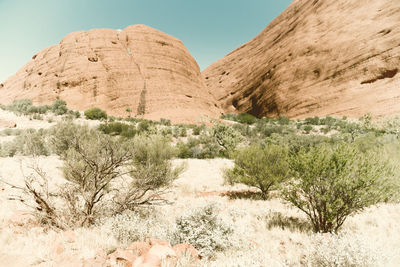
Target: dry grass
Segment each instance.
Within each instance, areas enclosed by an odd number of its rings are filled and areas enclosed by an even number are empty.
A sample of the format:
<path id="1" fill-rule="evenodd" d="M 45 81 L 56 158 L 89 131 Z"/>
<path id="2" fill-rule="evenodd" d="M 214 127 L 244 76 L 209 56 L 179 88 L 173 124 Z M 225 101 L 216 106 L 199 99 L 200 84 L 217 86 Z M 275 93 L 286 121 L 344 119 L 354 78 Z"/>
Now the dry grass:
<path id="1" fill-rule="evenodd" d="M 220 215 L 234 226 L 235 232 L 233 238 L 236 243 L 231 249 L 217 254 L 214 259 L 201 261 L 204 266 L 310 266 L 311 256 L 315 247 L 315 235 L 302 228 L 289 227 L 287 220 L 304 221 L 304 215 L 275 197 L 267 201 L 227 197 L 224 193 L 250 189 L 243 186 L 223 186 L 222 169 L 232 166 L 232 161 L 224 159 L 202 160 L 176 160 L 176 164 L 186 162 L 187 166 L 185 171 L 175 183 L 169 195 L 172 204 L 155 208 L 165 219 L 153 229 L 148 229 L 149 235 L 162 227 L 169 231 L 177 217 L 186 211 L 212 202 L 218 205 Z M 73 230 L 76 237 L 68 241 L 62 232 L 46 231 L 35 223 L 29 220 L 29 216 L 21 216 L 21 211 L 27 211 L 27 207 L 14 201 L 7 200 L 7 196 L 16 192 L 6 185 L 0 185 L 0 262 L 9 266 L 22 266 L 44 264 L 55 264 L 57 259 L 70 257 L 85 259 L 109 252 L 123 245 L 112 236 L 107 225 Z M 376 207 L 372 207 L 350 218 L 345 222 L 343 230 L 350 242 L 357 242 L 359 236 L 364 236 L 371 246 L 381 254 L 381 260 L 375 264 L 381 266 L 400 266 L 400 204 L 383 204 Z M 23 173 L 28 174 L 33 159 L 28 157 L 16 157 L 12 158 L 0 158 L 0 176 L 8 182 L 21 184 L 23 180 Z M 62 183 L 60 167 L 62 162 L 55 156 L 39 158 L 39 162 L 56 186 Z M 282 223 L 283 229 L 278 223 L 270 224 L 271 215 L 276 214 L 285 219 Z M 60 254 L 54 251 L 58 245 L 62 248 Z"/>

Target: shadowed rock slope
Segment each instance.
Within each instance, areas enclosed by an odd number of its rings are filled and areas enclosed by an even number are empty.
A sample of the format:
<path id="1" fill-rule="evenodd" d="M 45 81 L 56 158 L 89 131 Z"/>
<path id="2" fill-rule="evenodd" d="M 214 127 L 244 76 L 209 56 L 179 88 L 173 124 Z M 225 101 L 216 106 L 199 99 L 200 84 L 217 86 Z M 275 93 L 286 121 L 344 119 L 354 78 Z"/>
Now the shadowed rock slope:
<path id="1" fill-rule="evenodd" d="M 378 116 L 400 114 L 400 0 L 295 0 L 288 8 L 254 39 L 243 45 L 209 67 L 202 73 L 207 85 L 226 112 L 248 112 L 258 116 L 270 116 L 285 115 L 293 118 L 332 115 L 358 117 L 368 113 Z"/>
<path id="2" fill-rule="evenodd" d="M 126 108 L 133 110 L 131 115 L 151 119 L 167 118 L 175 122 L 197 122 L 202 120 L 206 117 L 218 117 L 221 112 L 212 96 L 206 87 L 197 64 L 181 41 L 164 33 L 144 25 L 133 25 L 123 30 L 97 29 L 72 33 L 68 35 L 58 44 L 45 49 L 33 56 L 32 60 L 28 63 L 13 76 L 0 85 L 0 103 L 7 104 L 16 99 L 29 98 L 39 104 L 50 103 L 57 99 L 65 100 L 69 108 L 81 110 L 96 106 L 106 110 L 109 114 L 117 116 L 127 116 Z"/>

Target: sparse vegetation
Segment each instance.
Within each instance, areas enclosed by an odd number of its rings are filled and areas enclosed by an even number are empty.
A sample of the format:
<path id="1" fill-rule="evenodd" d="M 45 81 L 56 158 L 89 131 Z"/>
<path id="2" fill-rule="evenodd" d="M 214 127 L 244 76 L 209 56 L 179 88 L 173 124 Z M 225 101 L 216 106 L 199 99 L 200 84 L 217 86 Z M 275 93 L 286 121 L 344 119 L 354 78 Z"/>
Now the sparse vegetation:
<path id="1" fill-rule="evenodd" d="M 89 232 L 98 231 L 107 236 L 98 242 L 107 243 L 107 253 L 136 241 L 144 241 L 149 238 L 159 238 L 173 243 L 191 243 L 202 255 L 200 264 L 214 266 L 261 266 L 267 262 L 296 266 L 381 266 L 397 258 L 378 249 L 379 238 L 390 239 L 393 248 L 398 247 L 398 217 L 396 212 L 399 193 L 397 169 L 393 168 L 399 160 L 400 148 L 398 121 L 377 122 L 366 116 L 358 120 L 354 119 L 327 117 L 292 121 L 286 118 L 255 118 L 249 114 L 225 115 L 224 119 L 236 121 L 230 125 L 219 123 L 213 126 L 174 124 L 163 118 L 159 122 L 136 118 L 108 117 L 106 121 L 79 125 L 72 120 L 81 113 L 66 110 L 66 102 L 56 101 L 52 106 L 34 107 L 30 101 L 17 101 L 12 108 L 18 114 L 27 114 L 28 118 L 49 120 L 59 122 L 54 126 L 48 125 L 49 129 L 5 129 L 0 132 L 0 156 L 5 157 L 18 156 L 18 159 L 2 158 L 1 163 L 5 191 L 12 189 L 10 197 L 30 206 L 39 224 L 46 230 L 40 235 L 47 235 L 53 231 L 47 227 Z M 6 165 L 19 160 L 45 161 L 44 169 L 34 164 L 29 175 L 21 162 L 21 174 L 6 173 Z M 184 169 L 182 162 L 188 163 L 189 171 L 175 182 Z M 222 185 L 221 171 L 224 167 L 225 179 L 232 186 Z M 357 237 L 361 234 L 374 238 L 365 242 Z M 204 205 L 210 198 L 219 205 Z M 7 240 L 14 240 L 14 234 L 7 236 L 2 233 Z M 214 160 L 186 160 L 190 158 L 204 159 L 219 158 Z M 385 226 L 388 232 L 378 232 Z M 75 242 L 71 247 L 76 254 Z M 11 110 L 6 105 L 2 109 Z"/>
<path id="2" fill-rule="evenodd" d="M 103 110 L 99 109 L 101 108 L 94 107 L 89 109 L 84 112 L 85 117 L 90 120 L 96 120 L 107 119 L 107 113 Z"/>

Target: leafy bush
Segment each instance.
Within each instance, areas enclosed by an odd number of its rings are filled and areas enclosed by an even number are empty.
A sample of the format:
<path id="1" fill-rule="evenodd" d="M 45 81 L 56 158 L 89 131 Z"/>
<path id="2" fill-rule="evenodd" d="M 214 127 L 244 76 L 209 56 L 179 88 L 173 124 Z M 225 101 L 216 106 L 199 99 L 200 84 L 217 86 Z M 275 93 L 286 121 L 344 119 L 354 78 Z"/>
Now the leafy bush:
<path id="1" fill-rule="evenodd" d="M 96 120 L 107 119 L 107 113 L 99 108 L 95 107 L 93 108 L 91 108 L 85 111 L 84 114 L 86 118 L 92 120 Z"/>
<path id="2" fill-rule="evenodd" d="M 229 157 L 231 153 L 235 150 L 237 146 L 243 139 L 243 138 L 240 134 L 240 133 L 235 130 L 230 126 L 225 124 L 217 124 L 211 129 L 210 134 L 211 136 L 215 141 L 221 148 L 221 151 L 222 155 L 227 156 Z"/>
<path id="3" fill-rule="evenodd" d="M 51 108 L 52 112 L 57 115 L 62 115 L 66 114 L 68 110 L 66 102 L 62 100 L 57 100 L 52 104 Z"/>
<path id="4" fill-rule="evenodd" d="M 106 134 L 113 135 L 119 135 L 125 137 L 130 138 L 135 136 L 137 132 L 135 126 L 120 122 L 113 122 L 105 124 L 100 124 L 99 126 L 99 130 Z"/>
<path id="5" fill-rule="evenodd" d="M 286 130 L 285 126 L 270 124 L 260 121 L 260 122 L 256 124 L 255 131 L 259 133 L 263 138 L 268 137 L 275 133 L 281 135 L 283 135 L 287 129 Z"/>
<path id="6" fill-rule="evenodd" d="M 200 135 L 203 130 L 205 129 L 205 125 L 204 124 L 200 126 L 196 125 L 193 129 L 192 134 L 196 136 Z"/>
<path id="7" fill-rule="evenodd" d="M 179 136 L 182 137 L 186 137 L 187 135 L 187 129 L 185 127 L 181 127 Z"/>
<path id="8" fill-rule="evenodd" d="M 176 228 L 172 235 L 172 243 L 176 244 L 181 243 L 188 243 L 194 246 L 199 252 L 202 257 L 211 257 L 216 253 L 214 252 L 222 251 L 230 247 L 232 244 L 231 236 L 234 232 L 233 227 L 219 217 L 217 208 L 214 204 L 210 204 L 203 207 L 188 211 L 188 212 L 180 217 L 176 221 Z"/>
<path id="9" fill-rule="evenodd" d="M 270 190 L 277 186 L 287 178 L 288 171 L 287 154 L 287 150 L 285 147 L 274 145 L 269 145 L 263 149 L 258 146 L 250 146 L 238 151 L 234 157 L 234 161 L 235 165 L 233 169 L 229 169 L 225 171 L 225 181 L 230 184 L 241 183 L 246 185 L 255 187 L 261 190 L 263 199 L 267 199 L 269 194 Z"/>
<path id="10" fill-rule="evenodd" d="M 171 126 L 171 120 L 162 118 L 160 120 L 160 124 L 163 125 L 167 126 Z"/>
<path id="11" fill-rule="evenodd" d="M 298 153 L 291 156 L 289 161 L 291 173 L 294 178 L 287 185 L 283 191 L 283 198 L 304 212 L 310 220 L 313 226 L 314 232 L 336 232 L 343 224 L 348 216 L 360 211 L 367 207 L 389 199 L 392 196 L 395 189 L 391 180 L 392 170 L 375 155 L 371 154 L 364 155 L 351 145 L 347 144 L 343 144 L 333 147 L 325 144 L 310 148 L 308 151 L 302 150 Z"/>
<path id="12" fill-rule="evenodd" d="M 311 125 L 306 125 L 305 127 L 304 125 L 303 131 L 304 129 L 305 133 L 308 133 L 306 134 L 310 133 L 311 130 L 312 132 L 313 128 Z"/>
<path id="13" fill-rule="evenodd" d="M 184 159 L 187 158 L 191 158 L 192 156 L 192 154 L 189 146 L 184 143 L 185 142 L 179 141 L 176 145 L 177 153 L 177 157 L 180 158 Z"/>
<path id="14" fill-rule="evenodd" d="M 290 119 L 282 115 L 280 115 L 277 120 L 278 124 L 283 125 L 289 125 L 290 123 Z"/>
<path id="15" fill-rule="evenodd" d="M 320 120 L 319 117 L 315 116 L 317 117 L 309 118 L 307 118 L 304 120 L 305 124 L 312 125 L 318 125 L 320 124 Z"/>
<path id="16" fill-rule="evenodd" d="M 62 158 L 65 157 L 65 154 L 74 144 L 76 136 L 85 136 L 89 133 L 89 129 L 87 125 L 81 126 L 74 124 L 71 120 L 66 122 L 59 122 L 49 130 L 49 144 L 53 152 L 58 155 Z"/>
<path id="17" fill-rule="evenodd" d="M 265 140 L 266 144 L 274 144 L 282 146 L 287 146 L 291 153 L 296 153 L 302 150 L 308 150 L 313 147 L 325 143 L 339 143 L 340 141 L 333 138 L 329 138 L 324 136 L 312 135 L 297 135 L 293 134 L 280 136 L 275 134 Z"/>
<path id="18" fill-rule="evenodd" d="M 250 114 L 246 113 L 242 113 L 237 116 L 237 121 L 241 123 L 248 124 L 252 124 L 256 122 L 257 120 L 257 118 Z"/>
<path id="19" fill-rule="evenodd" d="M 222 119 L 234 121 L 245 124 L 250 124 L 248 125 L 255 123 L 257 120 L 257 118 L 250 114 L 246 113 L 242 113 L 238 115 L 236 114 L 229 114 L 229 113 L 221 116 Z"/>
<path id="20" fill-rule="evenodd" d="M 137 129 L 140 132 L 145 132 L 149 131 L 150 126 L 150 122 L 146 120 L 142 120 L 144 121 L 139 122 Z"/>

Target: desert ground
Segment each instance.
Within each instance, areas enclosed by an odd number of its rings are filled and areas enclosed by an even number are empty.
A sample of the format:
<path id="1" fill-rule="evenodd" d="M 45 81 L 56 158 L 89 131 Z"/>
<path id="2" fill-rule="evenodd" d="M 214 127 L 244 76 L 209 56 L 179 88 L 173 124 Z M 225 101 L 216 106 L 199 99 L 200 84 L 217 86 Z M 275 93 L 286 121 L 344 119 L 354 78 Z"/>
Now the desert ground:
<path id="1" fill-rule="evenodd" d="M 154 238 L 168 240 L 168 234 L 173 228 L 176 217 L 211 203 L 217 208 L 220 219 L 234 230 L 229 239 L 231 246 L 226 250 L 215 253 L 212 258 L 202 258 L 199 262 L 182 264 L 176 266 L 316 266 L 315 258 L 351 258 L 351 262 L 358 262 L 360 266 L 370 266 L 370 262 L 377 266 L 400 266 L 400 204 L 383 204 L 369 208 L 347 220 L 338 236 L 330 234 L 314 234 L 305 227 L 298 226 L 307 220 L 302 213 L 273 195 L 268 201 L 233 197 L 252 188 L 242 185 L 231 186 L 224 184 L 223 170 L 233 166 L 232 160 L 218 158 L 214 159 L 174 159 L 174 165 L 185 164 L 185 170 L 171 187 L 167 197 L 170 203 L 146 208 L 152 216 L 128 224 L 137 235 L 139 240 Z M 0 266 L 124 266 L 119 263 L 111 262 L 107 255 L 119 248 L 126 248 L 130 243 L 119 240 L 113 235 L 112 220 L 92 227 L 63 231 L 43 228 L 30 213 L 29 207 L 10 198 L 21 193 L 8 184 L 2 183 L 0 187 Z M 0 157 L 0 176 L 3 181 L 15 185 L 23 185 L 23 179 L 32 173 L 31 166 L 39 166 L 51 179 L 50 188 L 60 186 L 65 182 L 60 169 L 62 162 L 56 155 L 35 157 L 27 156 Z M 0 121 L 16 123 L 17 129 L 36 128 L 47 128 L 55 124 L 59 117 L 48 120 L 34 120 L 2 110 L 0 114 Z M 95 127 L 96 122 L 79 119 L 78 123 L 89 123 Z M 2 137 L 1 143 L 14 137 Z M 171 266 L 163 263 L 162 266 Z"/>

